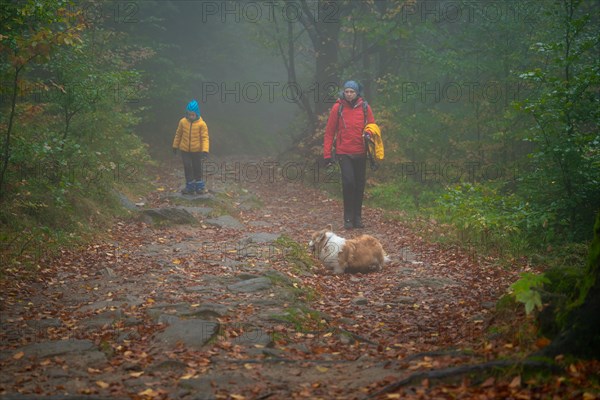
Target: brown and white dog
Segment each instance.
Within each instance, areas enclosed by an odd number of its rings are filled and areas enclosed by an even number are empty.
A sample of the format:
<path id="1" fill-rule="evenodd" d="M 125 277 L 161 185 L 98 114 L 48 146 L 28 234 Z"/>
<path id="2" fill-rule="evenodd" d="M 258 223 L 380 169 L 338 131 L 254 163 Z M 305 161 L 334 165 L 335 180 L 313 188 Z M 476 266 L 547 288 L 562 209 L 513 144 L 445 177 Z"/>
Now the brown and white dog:
<path id="1" fill-rule="evenodd" d="M 319 231 L 314 232 L 309 243 L 310 250 L 318 257 L 327 268 L 332 269 L 334 274 L 340 274 L 349 271 L 364 272 L 381 270 L 384 264 L 390 261 L 389 257 L 385 253 L 379 241 L 371 235 L 362 235 L 354 239 L 345 239 L 333 233 L 331 223 L 326 228 Z"/>

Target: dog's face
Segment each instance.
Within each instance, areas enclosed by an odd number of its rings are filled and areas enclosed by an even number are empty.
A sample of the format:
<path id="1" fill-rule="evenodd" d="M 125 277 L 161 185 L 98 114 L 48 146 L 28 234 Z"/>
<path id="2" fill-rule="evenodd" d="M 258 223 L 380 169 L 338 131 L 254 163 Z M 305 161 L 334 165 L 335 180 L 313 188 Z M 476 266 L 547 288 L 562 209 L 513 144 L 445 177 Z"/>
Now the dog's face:
<path id="1" fill-rule="evenodd" d="M 327 235 L 328 232 L 331 232 L 332 226 L 330 223 L 326 228 L 319 231 L 314 232 L 311 237 L 309 244 L 309 248 L 312 253 L 318 256 L 320 254 L 326 243 L 328 238 Z"/>
<path id="2" fill-rule="evenodd" d="M 321 261 L 326 268 L 338 271 L 340 267 L 339 260 L 339 255 L 342 251 L 344 247 L 345 239 L 333 233 L 331 225 L 329 225 L 324 229 L 313 233 L 309 246 L 314 255 Z"/>

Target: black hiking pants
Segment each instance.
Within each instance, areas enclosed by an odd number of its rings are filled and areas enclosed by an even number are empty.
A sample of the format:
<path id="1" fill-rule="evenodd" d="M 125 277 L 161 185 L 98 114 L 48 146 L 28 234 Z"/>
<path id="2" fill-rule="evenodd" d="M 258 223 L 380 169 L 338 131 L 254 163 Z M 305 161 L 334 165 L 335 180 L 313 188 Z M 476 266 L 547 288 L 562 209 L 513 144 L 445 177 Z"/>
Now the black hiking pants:
<path id="1" fill-rule="evenodd" d="M 181 151 L 184 169 L 185 179 L 188 184 L 192 182 L 202 180 L 202 161 L 201 152 L 189 152 Z"/>
<path id="2" fill-rule="evenodd" d="M 361 218 L 362 212 L 362 206 L 366 180 L 366 172 L 367 158 L 363 155 L 337 155 L 341 171 L 344 212 L 344 221 L 354 224 Z"/>

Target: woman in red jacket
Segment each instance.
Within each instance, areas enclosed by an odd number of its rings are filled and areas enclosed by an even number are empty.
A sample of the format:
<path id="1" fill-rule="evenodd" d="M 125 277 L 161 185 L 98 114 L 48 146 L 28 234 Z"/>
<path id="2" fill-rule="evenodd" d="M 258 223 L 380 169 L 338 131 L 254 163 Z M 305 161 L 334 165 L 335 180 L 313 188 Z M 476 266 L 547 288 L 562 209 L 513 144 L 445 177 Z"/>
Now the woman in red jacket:
<path id="1" fill-rule="evenodd" d="M 344 84 L 343 94 L 332 107 L 327 124 L 324 139 L 324 159 L 327 166 L 332 165 L 334 161 L 338 161 L 341 169 L 344 210 L 344 228 L 348 229 L 355 228 L 363 228 L 361 214 L 366 178 L 367 155 L 363 135 L 363 130 L 368 123 L 375 123 L 374 117 L 371 108 L 361 97 L 358 83 L 354 81 L 349 81 Z"/>

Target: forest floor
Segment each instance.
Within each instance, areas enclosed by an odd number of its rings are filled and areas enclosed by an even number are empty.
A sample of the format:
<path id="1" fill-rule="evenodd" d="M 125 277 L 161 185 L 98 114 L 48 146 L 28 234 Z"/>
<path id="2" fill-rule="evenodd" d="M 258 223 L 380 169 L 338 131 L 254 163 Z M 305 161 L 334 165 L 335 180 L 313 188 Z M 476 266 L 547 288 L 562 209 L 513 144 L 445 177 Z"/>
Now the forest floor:
<path id="1" fill-rule="evenodd" d="M 157 177 L 155 190 L 132 211 L 132 217 L 117 221 L 99 242 L 77 249 L 65 249 L 33 274 L 11 271 L 2 279 L 0 349 L 0 399 L 24 400 L 46 397 L 54 399 L 247 399 L 542 398 L 598 398 L 598 362 L 570 361 L 559 374 L 540 374 L 520 362 L 531 351 L 546 344 L 529 332 L 527 318 L 517 311 L 502 320 L 515 330 L 510 335 L 495 326 L 499 318 L 495 304 L 526 265 L 503 268 L 497 262 L 457 248 L 446 248 L 425 240 L 423 235 L 380 210 L 364 208 L 365 229 L 341 230 L 341 204 L 315 185 L 307 185 L 275 169 L 268 174 L 245 176 L 232 169 L 207 181 L 210 194 L 184 197 L 179 194 L 180 172 Z M 380 273 L 333 275 L 322 267 L 306 250 L 311 233 L 331 223 L 339 235 L 349 238 L 365 233 L 378 237 L 392 260 Z"/>

